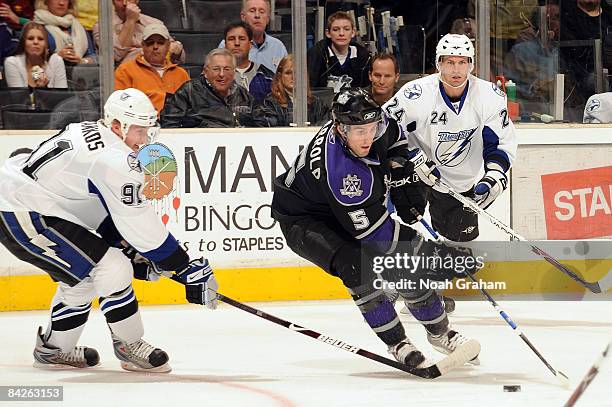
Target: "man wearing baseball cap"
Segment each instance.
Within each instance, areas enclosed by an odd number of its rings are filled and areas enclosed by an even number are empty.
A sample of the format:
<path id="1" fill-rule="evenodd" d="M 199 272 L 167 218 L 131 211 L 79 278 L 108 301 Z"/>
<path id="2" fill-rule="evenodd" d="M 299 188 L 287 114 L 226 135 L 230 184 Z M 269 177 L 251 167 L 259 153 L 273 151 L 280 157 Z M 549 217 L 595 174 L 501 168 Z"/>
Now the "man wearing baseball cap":
<path id="1" fill-rule="evenodd" d="M 115 76 L 115 89 L 137 88 L 148 96 L 159 113 L 164 105 L 165 98 L 167 93 L 173 93 L 184 83 L 190 79 L 188 73 L 182 68 L 171 62 L 168 56 L 171 36 L 165 25 L 160 23 L 153 23 L 146 26 L 143 31 L 142 52 L 133 60 L 125 62 L 116 69 Z"/>

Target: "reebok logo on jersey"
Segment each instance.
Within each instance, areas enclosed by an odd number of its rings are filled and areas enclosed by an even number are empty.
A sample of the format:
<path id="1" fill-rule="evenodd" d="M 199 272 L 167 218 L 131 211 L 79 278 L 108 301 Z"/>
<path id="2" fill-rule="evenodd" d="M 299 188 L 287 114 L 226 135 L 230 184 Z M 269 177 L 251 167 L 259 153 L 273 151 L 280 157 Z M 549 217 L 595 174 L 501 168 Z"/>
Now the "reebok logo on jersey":
<path id="1" fill-rule="evenodd" d="M 438 145 L 436 146 L 435 153 L 436 159 L 443 165 L 447 167 L 454 167 L 460 165 L 466 158 L 470 150 L 472 138 L 477 128 L 452 133 L 450 132 L 442 132 L 438 133 Z"/>

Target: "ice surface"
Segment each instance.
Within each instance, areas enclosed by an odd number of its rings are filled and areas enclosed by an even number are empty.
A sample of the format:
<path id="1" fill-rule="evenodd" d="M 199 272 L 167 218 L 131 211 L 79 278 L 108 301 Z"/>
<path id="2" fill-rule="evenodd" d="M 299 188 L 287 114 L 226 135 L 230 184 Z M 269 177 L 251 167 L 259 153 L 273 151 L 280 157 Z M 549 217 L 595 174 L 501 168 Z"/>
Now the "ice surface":
<path id="1" fill-rule="evenodd" d="M 561 406 L 612 337 L 612 301 L 554 302 L 507 301 L 502 306 L 552 365 L 570 376 L 572 389 L 563 389 L 542 363 L 511 330 L 486 301 L 459 302 L 452 320 L 456 328 L 466 335 L 479 340 L 482 345 L 481 366 L 467 366 L 435 380 L 418 379 L 367 359 L 319 342 L 224 304 L 215 312 L 196 306 L 142 307 L 146 340 L 170 353 L 173 372 L 169 374 L 138 374 L 122 371 L 112 351 L 111 340 L 99 309 L 93 310 L 80 344 L 95 347 L 100 352 L 102 365 L 93 369 L 79 370 L 45 371 L 31 367 L 36 327 L 47 323 L 47 312 L 18 312 L 0 313 L 0 385 L 64 385 L 64 402 L 51 404 L 65 406 L 249 406 L 428 406 Z M 351 301 L 330 301 L 250 304 L 267 312 L 374 352 L 386 355 L 386 348 L 368 328 Z M 612 406 L 612 363 L 607 363 L 579 401 L 576 406 Z M 408 334 L 429 357 L 440 357 L 427 343 L 423 329 L 409 316 L 401 315 Z M 516 393 L 503 392 L 503 385 L 521 385 L 523 391 Z"/>

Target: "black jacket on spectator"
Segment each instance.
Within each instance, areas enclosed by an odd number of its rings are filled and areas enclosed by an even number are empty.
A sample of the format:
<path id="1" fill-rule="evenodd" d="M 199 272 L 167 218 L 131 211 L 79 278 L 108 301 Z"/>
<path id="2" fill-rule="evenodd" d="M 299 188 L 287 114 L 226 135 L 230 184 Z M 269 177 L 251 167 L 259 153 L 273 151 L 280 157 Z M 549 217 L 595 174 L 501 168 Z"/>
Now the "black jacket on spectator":
<path id="1" fill-rule="evenodd" d="M 160 115 L 161 126 L 165 128 L 202 128 L 209 127 L 214 128 L 225 127 L 253 126 L 255 103 L 253 98 L 246 89 L 233 83 L 229 97 L 223 98 L 217 94 L 202 75 L 185 83 L 173 94 L 168 95 L 163 109 Z"/>
<path id="2" fill-rule="evenodd" d="M 331 75 L 340 79 L 344 75 L 351 77 L 350 87 L 367 87 L 370 83 L 368 75 L 371 58 L 367 49 L 359 44 L 352 44 L 349 48 L 350 53 L 345 62 L 344 65 L 340 65 L 339 61 L 331 48 L 331 40 L 325 39 L 318 42 L 308 50 L 307 57 L 307 66 L 309 77 L 311 87 L 324 87 L 329 86 L 328 81 Z"/>
<path id="3" fill-rule="evenodd" d="M 291 100 L 288 101 L 287 107 L 283 107 L 276 98 L 270 94 L 265 98 L 260 113 L 256 119 L 258 125 L 262 127 L 271 127 L 288 126 L 293 120 L 293 104 Z M 330 109 L 318 98 L 314 96 L 312 102 L 308 107 L 308 120 L 312 126 L 316 125 L 319 126 L 326 122 L 330 117 Z"/>
<path id="4" fill-rule="evenodd" d="M 566 91 L 565 116 L 567 120 L 581 122 L 585 104 L 587 99 L 596 92 L 595 85 L 594 52 L 592 44 L 579 46 L 562 46 L 560 50 L 560 71 L 566 75 L 565 93 Z M 612 45 L 607 35 L 608 28 L 612 27 L 612 15 L 609 8 L 602 2 L 600 16 L 592 17 L 578 8 L 576 1 L 564 0 L 561 5 L 561 25 L 560 34 L 561 44 L 566 41 L 602 39 L 604 68 L 612 69 L 612 62 L 607 56 Z"/>

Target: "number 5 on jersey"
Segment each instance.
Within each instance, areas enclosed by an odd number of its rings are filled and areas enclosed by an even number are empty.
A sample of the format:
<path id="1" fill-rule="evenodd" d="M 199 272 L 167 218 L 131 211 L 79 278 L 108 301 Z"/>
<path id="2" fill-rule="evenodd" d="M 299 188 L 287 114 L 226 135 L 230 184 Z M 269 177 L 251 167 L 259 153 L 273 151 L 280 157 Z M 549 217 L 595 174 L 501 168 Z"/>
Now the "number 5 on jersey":
<path id="1" fill-rule="evenodd" d="M 369 220 L 364 209 L 358 209 L 360 210 L 353 211 L 348 213 L 353 223 L 356 230 L 362 230 L 367 228 L 370 224 Z"/>

